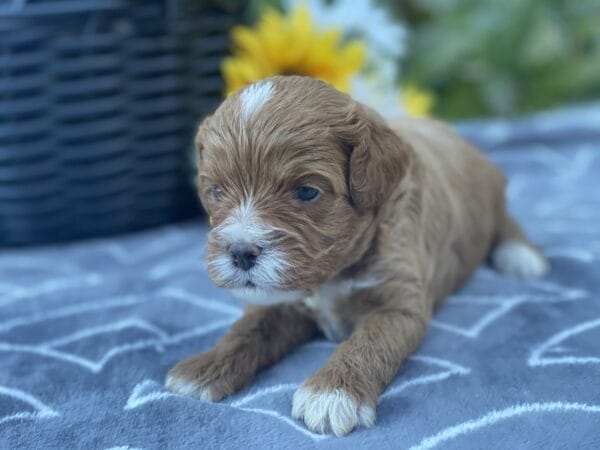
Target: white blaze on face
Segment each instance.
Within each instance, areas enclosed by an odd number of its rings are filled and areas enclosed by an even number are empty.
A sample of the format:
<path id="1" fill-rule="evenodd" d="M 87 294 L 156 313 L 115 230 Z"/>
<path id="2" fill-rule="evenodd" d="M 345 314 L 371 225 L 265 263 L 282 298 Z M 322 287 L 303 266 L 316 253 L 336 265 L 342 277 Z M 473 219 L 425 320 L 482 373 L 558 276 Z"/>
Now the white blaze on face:
<path id="1" fill-rule="evenodd" d="M 208 263 L 221 282 L 236 286 L 230 290 L 234 295 L 253 303 L 270 303 L 282 301 L 297 300 L 299 295 L 280 290 L 283 274 L 290 266 L 283 253 L 272 245 L 273 230 L 261 220 L 254 206 L 252 197 L 241 203 L 219 227 L 215 228 L 214 232 L 222 250 L 220 254 L 215 257 L 211 257 Z M 228 250 L 229 246 L 241 242 L 247 242 L 260 247 L 262 251 L 256 260 L 256 264 L 249 270 L 245 271 L 235 266 Z"/>
<path id="2" fill-rule="evenodd" d="M 267 246 L 269 240 L 270 230 L 258 216 L 251 196 L 249 199 L 242 201 L 238 207 L 233 210 L 229 216 L 220 227 L 216 230 L 220 239 L 228 245 L 238 242 L 249 242 L 263 248 Z"/>
<path id="3" fill-rule="evenodd" d="M 241 111 L 241 116 L 242 125 L 250 117 L 261 109 L 264 105 L 275 93 L 275 87 L 272 81 L 263 81 L 251 85 L 243 90 L 240 95 Z"/>

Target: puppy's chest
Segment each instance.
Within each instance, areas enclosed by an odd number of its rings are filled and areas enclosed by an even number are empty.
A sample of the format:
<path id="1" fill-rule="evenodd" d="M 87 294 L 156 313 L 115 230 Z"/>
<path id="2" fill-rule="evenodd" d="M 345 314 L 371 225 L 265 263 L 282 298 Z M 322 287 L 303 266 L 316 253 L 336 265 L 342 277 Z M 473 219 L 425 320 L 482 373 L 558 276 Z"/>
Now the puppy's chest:
<path id="1" fill-rule="evenodd" d="M 350 335 L 353 325 L 350 320 L 350 314 L 344 314 L 344 308 L 350 307 L 347 301 L 354 293 L 375 285 L 375 281 L 371 279 L 362 279 L 360 280 L 350 279 L 328 281 L 324 284 L 312 295 L 304 299 L 304 303 L 315 313 L 320 328 L 324 335 L 330 340 L 337 341 L 341 341 L 345 339 Z"/>

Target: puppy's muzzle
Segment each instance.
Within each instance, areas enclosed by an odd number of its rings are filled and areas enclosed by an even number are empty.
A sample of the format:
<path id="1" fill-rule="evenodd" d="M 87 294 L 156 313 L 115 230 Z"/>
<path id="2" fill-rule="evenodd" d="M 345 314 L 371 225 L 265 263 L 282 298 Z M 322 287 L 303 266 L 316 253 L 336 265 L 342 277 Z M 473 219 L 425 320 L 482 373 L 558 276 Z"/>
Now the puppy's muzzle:
<path id="1" fill-rule="evenodd" d="M 238 268 L 247 271 L 256 265 L 256 262 L 262 251 L 262 248 L 252 243 L 246 242 L 237 242 L 230 245 L 228 250 L 231 256 L 233 265 Z"/>

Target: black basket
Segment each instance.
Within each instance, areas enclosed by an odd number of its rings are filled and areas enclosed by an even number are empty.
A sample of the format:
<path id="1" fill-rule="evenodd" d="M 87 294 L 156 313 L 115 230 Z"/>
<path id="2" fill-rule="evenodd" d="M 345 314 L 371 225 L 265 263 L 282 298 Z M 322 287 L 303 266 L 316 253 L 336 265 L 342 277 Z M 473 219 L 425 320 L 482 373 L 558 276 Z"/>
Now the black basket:
<path id="1" fill-rule="evenodd" d="M 202 1 L 61 0 L 47 1 L 0 0 L 0 245 L 18 245 L 59 241 L 124 232 L 189 218 L 199 212 L 190 172 L 190 144 L 199 119 L 213 109 L 221 98 L 223 87 L 219 71 L 220 62 L 228 49 L 228 32 L 237 15 Z"/>

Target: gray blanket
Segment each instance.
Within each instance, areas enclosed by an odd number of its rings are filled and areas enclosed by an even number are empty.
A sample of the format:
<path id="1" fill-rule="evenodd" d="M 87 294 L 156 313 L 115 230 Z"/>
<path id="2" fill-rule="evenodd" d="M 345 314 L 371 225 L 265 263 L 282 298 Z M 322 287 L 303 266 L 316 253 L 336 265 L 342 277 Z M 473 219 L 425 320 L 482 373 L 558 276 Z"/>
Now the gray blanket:
<path id="1" fill-rule="evenodd" d="M 527 283 L 503 277 L 483 266 L 465 288 L 451 297 L 435 316 L 429 333 L 417 353 L 406 362 L 379 401 L 376 427 L 358 430 L 344 438 L 316 435 L 290 417 L 292 393 L 301 381 L 323 365 L 336 345 L 321 339 L 303 346 L 280 363 L 260 374 L 250 386 L 219 404 L 208 404 L 171 394 L 162 387 L 166 371 L 181 358 L 210 348 L 240 314 L 241 305 L 210 283 L 201 260 L 207 225 L 194 222 L 130 236 L 52 247 L 3 252 L 0 256 L 0 447 L 57 449 L 152 448 L 378 448 L 460 448 L 600 448 L 600 243 L 600 107 L 592 106 L 540 115 L 512 122 L 478 122 L 457 127 L 462 134 L 481 145 L 510 178 L 508 194 L 513 212 L 551 260 L 552 272 L 543 280 Z"/>

